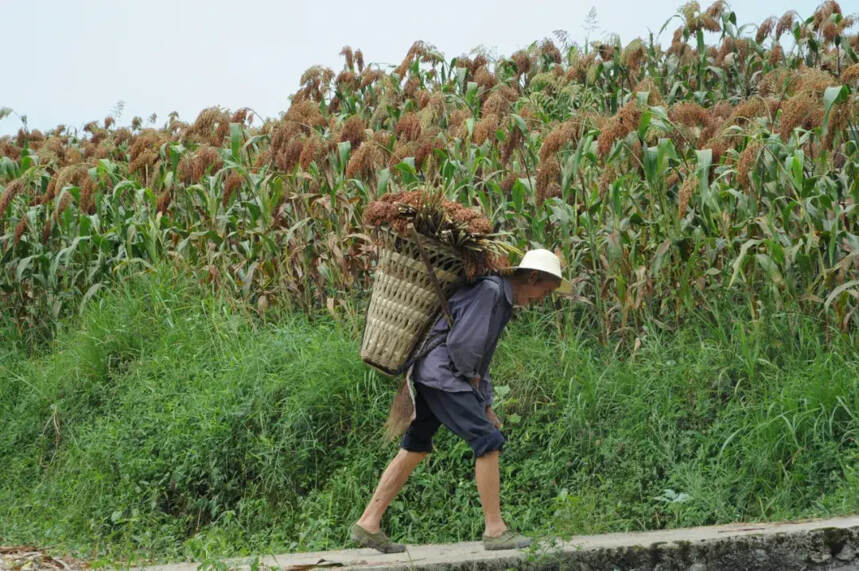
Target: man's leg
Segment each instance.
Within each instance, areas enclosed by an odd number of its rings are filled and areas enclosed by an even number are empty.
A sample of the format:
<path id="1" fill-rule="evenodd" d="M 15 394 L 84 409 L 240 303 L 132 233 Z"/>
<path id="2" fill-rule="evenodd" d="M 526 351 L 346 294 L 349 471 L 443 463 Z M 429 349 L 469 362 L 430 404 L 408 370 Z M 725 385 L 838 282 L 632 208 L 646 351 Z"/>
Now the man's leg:
<path id="1" fill-rule="evenodd" d="M 422 397 L 426 405 L 440 422 L 453 432 L 468 442 L 476 457 L 475 470 L 475 478 L 485 518 L 485 536 L 498 537 L 506 531 L 507 527 L 501 515 L 500 496 L 499 454 L 505 440 L 503 435 L 489 420 L 484 403 L 473 391 L 453 392 L 424 388 Z"/>
<path id="2" fill-rule="evenodd" d="M 414 452 L 401 449 L 397 455 L 386 468 L 372 497 L 361 517 L 357 522 L 360 527 L 371 533 L 376 533 L 380 531 L 380 521 L 387 508 L 403 486 L 412 472 L 422 459 L 426 456 L 426 452 Z"/>
<path id="3" fill-rule="evenodd" d="M 500 500 L 499 451 L 495 450 L 486 453 L 476 459 L 475 468 L 475 478 L 485 519 L 485 528 L 484 535 L 491 537 L 497 537 L 506 531 L 507 527 L 501 515 Z"/>
<path id="4" fill-rule="evenodd" d="M 432 438 L 441 424 L 428 408 L 423 398 L 421 385 L 416 384 L 415 407 L 415 417 L 404 434 L 399 452 L 386 468 L 372 497 L 360 519 L 355 523 L 369 533 L 380 533 L 380 522 L 383 515 L 414 469 L 432 448 Z"/>

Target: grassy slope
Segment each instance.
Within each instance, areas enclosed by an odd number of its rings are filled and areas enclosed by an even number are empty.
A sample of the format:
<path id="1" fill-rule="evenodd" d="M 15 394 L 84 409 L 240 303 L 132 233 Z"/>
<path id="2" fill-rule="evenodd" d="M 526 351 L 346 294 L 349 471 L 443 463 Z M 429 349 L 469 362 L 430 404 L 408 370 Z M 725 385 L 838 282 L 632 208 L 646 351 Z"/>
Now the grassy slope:
<path id="1" fill-rule="evenodd" d="M 5 543 L 30 542 L 107 558 L 138 557 L 167 558 L 337 547 L 344 545 L 347 526 L 359 513 L 394 446 L 381 440 L 381 430 L 394 383 L 371 372 L 358 360 L 355 326 L 323 316 L 282 315 L 263 324 L 183 279 L 154 274 L 127 283 L 93 302 L 79 321 L 70 321 L 50 353 L 30 360 L 0 353 L 0 537 Z M 647 336 L 634 356 L 616 354 L 594 343 L 592 334 L 557 322 L 549 312 L 530 311 L 513 321 L 498 349 L 494 373 L 510 443 L 503 456 L 503 499 L 509 520 L 523 529 L 554 535 L 843 513 L 859 510 L 859 416 L 859 363 L 847 343 L 823 343 L 817 325 L 783 314 L 754 325 L 724 313 L 724 323 L 691 323 L 672 336 Z M 443 430 L 437 439 L 437 451 L 415 474 L 389 512 L 385 525 L 395 537 L 410 542 L 471 540 L 483 529 L 468 447 Z"/>

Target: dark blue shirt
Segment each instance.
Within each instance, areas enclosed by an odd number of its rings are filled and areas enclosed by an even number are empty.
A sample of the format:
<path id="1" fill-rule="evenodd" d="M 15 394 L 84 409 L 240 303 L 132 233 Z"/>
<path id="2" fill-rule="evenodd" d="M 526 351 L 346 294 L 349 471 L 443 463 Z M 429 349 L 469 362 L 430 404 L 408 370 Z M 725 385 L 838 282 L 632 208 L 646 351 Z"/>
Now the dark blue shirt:
<path id="1" fill-rule="evenodd" d="M 447 340 L 414 364 L 411 377 L 415 382 L 449 392 L 472 391 L 471 378 L 480 377 L 480 391 L 484 398 L 487 406 L 492 405 L 493 395 L 489 366 L 499 338 L 511 316 L 513 306 L 512 287 L 508 278 L 496 276 L 485 276 L 457 290 L 448 300 L 454 323 L 452 330 L 448 331 L 448 323 L 442 314 L 430 329 L 430 336 L 447 334 Z"/>

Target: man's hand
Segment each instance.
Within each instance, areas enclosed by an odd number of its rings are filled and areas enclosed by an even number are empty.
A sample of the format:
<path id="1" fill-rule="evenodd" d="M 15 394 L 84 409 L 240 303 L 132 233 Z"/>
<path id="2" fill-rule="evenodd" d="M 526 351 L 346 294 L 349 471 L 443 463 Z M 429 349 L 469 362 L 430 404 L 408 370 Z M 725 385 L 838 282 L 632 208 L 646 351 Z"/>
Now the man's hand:
<path id="1" fill-rule="evenodd" d="M 495 412 L 491 406 L 486 407 L 486 414 L 491 423 L 498 429 L 502 429 L 503 425 L 495 413 Z"/>
<path id="2" fill-rule="evenodd" d="M 490 421 L 497 429 L 501 429 L 503 425 L 495 413 L 491 406 L 487 406 L 485 411 L 487 416 Z M 471 382 L 475 389 L 479 389 L 481 378 L 478 376 L 471 378 Z"/>

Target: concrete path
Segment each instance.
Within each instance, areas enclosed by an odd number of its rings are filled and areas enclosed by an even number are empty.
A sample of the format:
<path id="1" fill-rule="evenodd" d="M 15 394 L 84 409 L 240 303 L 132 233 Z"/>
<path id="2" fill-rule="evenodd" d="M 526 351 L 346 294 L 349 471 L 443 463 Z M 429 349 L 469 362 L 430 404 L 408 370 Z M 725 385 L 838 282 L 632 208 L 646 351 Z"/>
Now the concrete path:
<path id="1" fill-rule="evenodd" d="M 680 569 L 692 571 L 774 569 L 784 570 L 795 569 L 859 570 L 859 515 L 829 519 L 774 523 L 739 524 L 633 533 L 618 533 L 575 537 L 569 540 L 518 551 L 485 551 L 479 542 L 431 545 L 410 545 L 402 554 L 382 554 L 370 549 L 360 549 L 307 553 L 296 553 L 259 557 L 256 565 L 297 571 L 324 568 L 385 570 L 418 569 L 446 570 L 459 569 L 544 569 Z M 145 568 L 151 571 L 189 571 L 199 568 L 194 562 Z M 249 569 L 255 558 L 224 560 L 226 566 L 236 569 Z"/>

